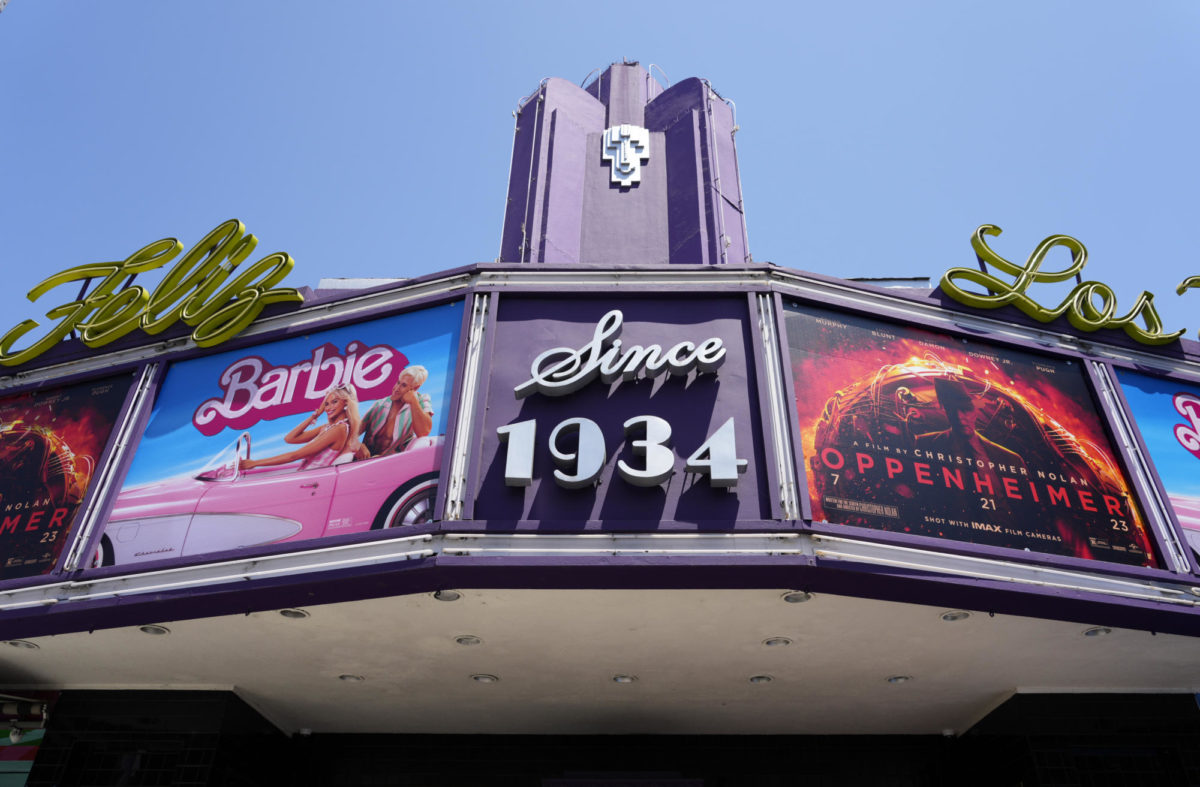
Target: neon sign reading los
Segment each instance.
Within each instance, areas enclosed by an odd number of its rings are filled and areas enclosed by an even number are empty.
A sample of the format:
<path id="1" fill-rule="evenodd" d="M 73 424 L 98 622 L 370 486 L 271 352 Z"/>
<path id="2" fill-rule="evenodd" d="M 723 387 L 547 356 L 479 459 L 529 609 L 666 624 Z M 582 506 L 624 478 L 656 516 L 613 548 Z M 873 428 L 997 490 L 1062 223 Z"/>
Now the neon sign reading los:
<path id="1" fill-rule="evenodd" d="M 1164 333 L 1162 322 L 1153 304 L 1154 295 L 1144 290 L 1125 315 L 1117 316 L 1117 298 L 1111 287 L 1098 281 L 1083 281 L 1074 288 L 1058 306 L 1050 308 L 1040 304 L 1025 293 L 1033 284 L 1063 282 L 1081 273 L 1087 262 L 1087 250 L 1080 241 L 1065 235 L 1050 236 L 1039 243 L 1022 266 L 1000 256 L 987 245 L 985 236 L 999 236 L 1003 230 L 995 225 L 985 224 L 975 230 L 971 242 L 979 260 L 1014 278 L 1009 282 L 983 271 L 969 268 L 952 268 L 943 275 L 939 287 L 950 298 L 973 308 L 992 309 L 1011 304 L 1036 321 L 1047 323 L 1064 316 L 1076 330 L 1091 332 L 1104 328 L 1119 328 L 1137 342 L 1154 346 L 1170 344 L 1184 334 L 1184 330 Z M 1058 246 L 1068 249 L 1072 256 L 1070 265 L 1059 271 L 1042 271 L 1041 267 L 1048 253 Z M 1179 294 L 1196 284 L 1193 276 L 1176 288 Z M 960 286 L 960 282 L 982 286 L 986 292 L 968 290 Z"/>
<path id="2" fill-rule="evenodd" d="M 0 365 L 15 366 L 37 357 L 77 330 L 85 347 L 100 348 L 138 329 L 149 335 L 157 335 L 179 321 L 194 328 L 191 339 L 200 347 L 216 346 L 245 329 L 271 303 L 303 303 L 303 297 L 296 289 L 276 288 L 295 265 L 288 253 L 275 252 L 248 266 L 241 267 L 259 243 L 255 235 L 246 234 L 243 223 L 233 218 L 216 227 L 184 254 L 153 291 L 128 283 L 138 274 L 159 269 L 177 256 L 184 246 L 172 237 L 149 243 L 122 261 L 78 265 L 50 276 L 28 293 L 31 302 L 64 284 L 101 278 L 100 284 L 89 293 L 50 309 L 45 316 L 57 322 L 38 339 L 18 350 L 15 345 L 40 324 L 32 319 L 25 320 L 0 337 Z"/>

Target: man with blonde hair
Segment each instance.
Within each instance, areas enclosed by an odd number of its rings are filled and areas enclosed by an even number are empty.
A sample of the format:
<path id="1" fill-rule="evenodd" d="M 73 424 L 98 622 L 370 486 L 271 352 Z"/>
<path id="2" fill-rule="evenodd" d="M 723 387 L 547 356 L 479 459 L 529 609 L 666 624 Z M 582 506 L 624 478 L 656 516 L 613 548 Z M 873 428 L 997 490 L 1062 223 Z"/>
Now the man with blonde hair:
<path id="1" fill-rule="evenodd" d="M 362 437 L 362 446 L 359 450 L 359 458 L 403 452 L 414 439 L 427 436 L 432 429 L 433 409 L 431 397 L 418 390 L 428 377 L 428 371 L 424 366 L 410 365 L 401 371 L 389 397 L 376 401 L 362 418 L 360 433 Z"/>

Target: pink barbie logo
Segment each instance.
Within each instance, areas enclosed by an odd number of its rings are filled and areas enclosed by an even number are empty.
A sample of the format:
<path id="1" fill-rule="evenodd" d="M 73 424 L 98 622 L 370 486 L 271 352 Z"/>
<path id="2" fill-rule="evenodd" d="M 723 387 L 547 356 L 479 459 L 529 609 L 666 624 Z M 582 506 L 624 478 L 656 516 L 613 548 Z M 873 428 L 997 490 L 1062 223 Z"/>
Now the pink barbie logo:
<path id="1" fill-rule="evenodd" d="M 339 385 L 353 385 L 359 401 L 377 399 L 389 394 L 400 372 L 409 364 L 404 354 L 387 345 L 378 345 L 368 348 L 362 342 L 350 341 L 344 355 L 333 343 L 326 343 L 313 350 L 310 359 L 285 367 L 273 366 L 259 356 L 247 356 L 231 363 L 220 375 L 219 382 L 224 396 L 204 401 L 193 414 L 193 425 L 204 435 L 213 436 L 225 428 L 243 430 L 258 422 L 312 411 L 330 388 Z"/>
<path id="2" fill-rule="evenodd" d="M 1184 393 L 1177 393 L 1173 399 L 1173 404 L 1178 413 L 1188 419 L 1189 423 L 1176 425 L 1174 429 L 1174 435 L 1181 445 L 1195 456 L 1200 459 L 1200 398 Z"/>

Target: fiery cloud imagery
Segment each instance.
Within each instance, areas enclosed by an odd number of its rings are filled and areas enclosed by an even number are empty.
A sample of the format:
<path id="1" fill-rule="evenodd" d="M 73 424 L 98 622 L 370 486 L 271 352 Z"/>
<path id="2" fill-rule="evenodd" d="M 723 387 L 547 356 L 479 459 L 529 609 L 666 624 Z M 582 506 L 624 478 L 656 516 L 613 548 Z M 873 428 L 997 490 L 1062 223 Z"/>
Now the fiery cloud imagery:
<path id="1" fill-rule="evenodd" d="M 1152 545 L 1077 361 L 1039 356 L 865 318 L 791 305 L 786 321 L 804 455 L 815 520 L 1141 565 L 1156 565 Z"/>
<path id="2" fill-rule="evenodd" d="M 52 570 L 70 534 L 80 504 L 84 498 L 129 387 L 128 381 L 108 380 L 46 391 L 37 391 L 0 400 L 0 464 L 5 469 L 0 479 L 0 579 L 34 576 Z"/>

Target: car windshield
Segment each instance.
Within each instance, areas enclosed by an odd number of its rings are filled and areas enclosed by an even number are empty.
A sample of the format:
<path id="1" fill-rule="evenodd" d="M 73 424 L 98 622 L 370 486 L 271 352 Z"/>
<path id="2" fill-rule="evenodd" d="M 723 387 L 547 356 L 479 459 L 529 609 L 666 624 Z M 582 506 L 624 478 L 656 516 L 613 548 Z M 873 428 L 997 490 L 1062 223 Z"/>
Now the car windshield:
<path id="1" fill-rule="evenodd" d="M 207 481 L 213 481 L 232 480 L 236 475 L 234 470 L 237 453 L 241 438 L 239 438 L 226 446 L 209 460 L 201 471 L 195 476 L 198 480 Z"/>

